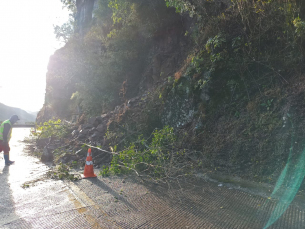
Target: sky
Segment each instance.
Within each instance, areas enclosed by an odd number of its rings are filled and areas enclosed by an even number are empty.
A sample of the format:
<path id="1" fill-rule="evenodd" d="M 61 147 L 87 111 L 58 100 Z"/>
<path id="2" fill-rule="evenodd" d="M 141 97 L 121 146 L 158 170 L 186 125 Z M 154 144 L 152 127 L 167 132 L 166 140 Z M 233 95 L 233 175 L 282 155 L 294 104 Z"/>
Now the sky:
<path id="1" fill-rule="evenodd" d="M 60 0 L 0 0 L 0 10 L 1 8 L 0 20 L 0 102 L 6 105 L 23 109 L 29 111 L 38 111 L 42 108 L 44 101 L 47 68 L 49 57 L 53 54 L 55 50 L 63 46 L 62 43 L 56 40 L 54 32 L 53 25 L 61 25 L 69 20 L 69 12 L 62 8 L 62 4 Z"/>

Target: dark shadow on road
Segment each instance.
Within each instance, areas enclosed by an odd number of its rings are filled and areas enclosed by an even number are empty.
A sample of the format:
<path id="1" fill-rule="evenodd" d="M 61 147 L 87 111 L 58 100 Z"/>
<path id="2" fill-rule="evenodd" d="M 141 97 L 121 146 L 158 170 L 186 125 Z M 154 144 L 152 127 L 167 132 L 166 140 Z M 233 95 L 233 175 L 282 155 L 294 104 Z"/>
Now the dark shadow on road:
<path id="1" fill-rule="evenodd" d="M 257 209 L 246 201 L 238 201 L 237 197 L 242 193 L 236 190 L 227 190 L 227 188 L 217 186 L 217 184 L 197 179 L 189 180 L 184 180 L 180 179 L 178 184 L 176 181 L 166 184 L 157 183 L 145 180 L 143 184 L 151 193 L 176 210 L 190 214 L 196 217 L 203 218 L 214 225 L 218 225 L 222 228 L 226 228 L 225 219 L 222 223 L 220 215 L 222 211 L 231 209 L 227 212 L 231 215 L 228 219 L 239 221 L 239 216 L 251 217 L 257 213 Z M 260 219 L 254 222 L 263 226 L 263 222 L 266 222 L 269 212 L 263 212 L 265 213 L 260 215 Z M 132 182 L 139 184 L 139 178 L 131 178 Z M 207 211 L 208 207 L 212 210 Z M 256 229 L 260 227 L 252 227 Z"/>
<path id="2" fill-rule="evenodd" d="M 31 228 L 31 225 L 26 222 L 22 219 L 20 219 L 18 215 L 15 212 L 15 203 L 12 196 L 12 191 L 10 187 L 9 180 L 10 172 L 10 168 L 9 166 L 5 166 L 2 170 L 2 172 L 0 168 L 0 228 L 17 228 L 17 227 L 21 228 L 21 224 L 23 228 Z"/>
<path id="3" fill-rule="evenodd" d="M 102 181 L 98 179 L 88 179 L 88 181 L 107 192 L 115 197 L 120 201 L 121 201 L 130 208 L 135 211 L 138 211 L 138 209 L 129 202 L 121 195 L 115 191 L 110 187 Z"/>

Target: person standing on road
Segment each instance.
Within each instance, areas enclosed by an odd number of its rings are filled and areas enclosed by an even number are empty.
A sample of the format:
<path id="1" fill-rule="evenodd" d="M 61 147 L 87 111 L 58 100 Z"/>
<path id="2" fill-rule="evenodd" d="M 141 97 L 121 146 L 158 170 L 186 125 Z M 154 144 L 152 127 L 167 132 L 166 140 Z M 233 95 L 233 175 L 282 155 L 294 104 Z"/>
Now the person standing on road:
<path id="1" fill-rule="evenodd" d="M 9 166 L 10 165 L 14 163 L 14 161 L 10 161 L 9 158 L 10 147 L 9 146 L 9 142 L 11 138 L 12 132 L 12 128 L 13 124 L 20 120 L 18 116 L 16 115 L 12 115 L 9 120 L 7 120 L 3 121 L 0 127 L 0 152 L 4 152 L 5 165 Z"/>

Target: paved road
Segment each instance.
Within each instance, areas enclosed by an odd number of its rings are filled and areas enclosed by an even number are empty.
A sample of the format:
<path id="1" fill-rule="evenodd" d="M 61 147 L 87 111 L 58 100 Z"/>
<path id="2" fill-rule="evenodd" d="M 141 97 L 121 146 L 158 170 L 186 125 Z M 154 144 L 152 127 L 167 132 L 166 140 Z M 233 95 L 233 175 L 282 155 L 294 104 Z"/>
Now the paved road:
<path id="1" fill-rule="evenodd" d="M 221 186 L 217 183 L 202 180 L 195 180 L 181 181 L 182 188 L 175 184 L 160 185 L 142 181 L 133 177 L 121 177 L 101 178 L 71 182 L 67 182 L 41 179 L 48 168 L 37 160 L 23 152 L 23 144 L 17 141 L 23 138 L 27 129 L 16 129 L 12 141 L 12 159 L 16 161 L 15 165 L 4 167 L 3 158 L 0 162 L 0 228 L 143 228 L 258 228 L 263 228 L 276 204 L 276 200 L 269 200 L 263 197 L 225 186 Z M 290 206 L 282 217 L 269 228 L 305 228 L 305 210 L 295 203 Z M 31 182 L 29 189 L 21 186 L 26 182 Z"/>

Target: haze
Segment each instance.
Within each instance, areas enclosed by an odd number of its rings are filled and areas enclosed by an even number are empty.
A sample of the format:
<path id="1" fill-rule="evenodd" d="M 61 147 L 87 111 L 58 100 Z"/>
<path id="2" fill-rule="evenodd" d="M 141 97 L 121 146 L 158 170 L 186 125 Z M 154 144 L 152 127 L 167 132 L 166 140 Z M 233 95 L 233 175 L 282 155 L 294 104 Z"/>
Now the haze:
<path id="1" fill-rule="evenodd" d="M 44 101 L 45 85 L 45 79 L 49 57 L 53 54 L 56 49 L 60 48 L 63 44 L 56 40 L 54 33 L 53 25 L 61 25 L 69 19 L 69 13 L 66 9 L 62 9 L 62 3 L 58 0 L 22 0 L 8 1 L 0 0 L 0 6 L 1 10 L 0 19 L 0 26 L 1 30 L 0 41 L 0 103 L 30 111 L 38 111 L 42 106 Z"/>

